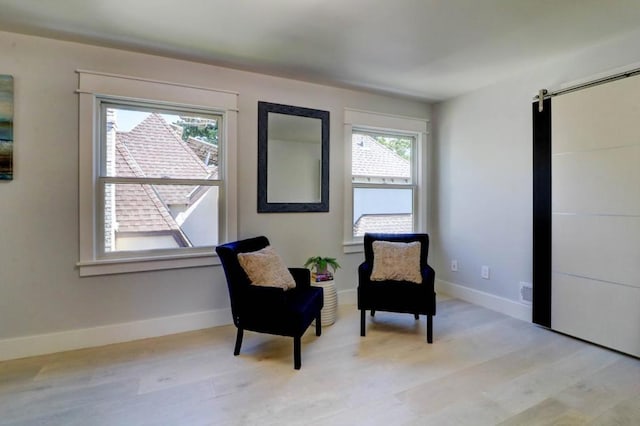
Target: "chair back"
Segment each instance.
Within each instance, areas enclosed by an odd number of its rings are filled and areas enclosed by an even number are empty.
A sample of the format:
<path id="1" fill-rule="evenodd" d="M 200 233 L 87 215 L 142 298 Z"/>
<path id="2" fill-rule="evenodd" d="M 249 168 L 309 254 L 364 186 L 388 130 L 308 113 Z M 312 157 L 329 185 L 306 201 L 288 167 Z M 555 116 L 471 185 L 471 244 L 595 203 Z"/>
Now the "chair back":
<path id="1" fill-rule="evenodd" d="M 219 257 L 223 267 L 227 281 L 233 318 L 236 325 L 240 314 L 239 303 L 241 303 L 241 296 L 244 288 L 250 285 L 250 281 L 246 273 L 238 261 L 238 254 L 256 251 L 269 246 L 269 240 L 263 236 L 232 242 L 217 246 L 216 251 Z"/>
<path id="2" fill-rule="evenodd" d="M 427 261 L 429 245 L 429 238 L 428 234 L 413 233 L 401 234 L 377 233 L 365 233 L 364 238 L 365 262 L 372 266 L 374 257 L 372 245 L 374 241 L 386 241 L 393 242 L 408 243 L 416 241 L 421 243 L 420 264 L 421 270 L 428 266 Z"/>

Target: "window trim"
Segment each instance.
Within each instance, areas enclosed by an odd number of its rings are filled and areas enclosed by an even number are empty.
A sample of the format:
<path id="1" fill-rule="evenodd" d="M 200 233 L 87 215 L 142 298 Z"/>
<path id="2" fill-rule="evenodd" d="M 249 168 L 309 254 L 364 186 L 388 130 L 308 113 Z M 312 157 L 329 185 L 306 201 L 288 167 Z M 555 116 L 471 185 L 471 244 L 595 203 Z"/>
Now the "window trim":
<path id="1" fill-rule="evenodd" d="M 414 187 L 414 226 L 415 232 L 425 232 L 428 228 L 428 201 L 430 197 L 428 185 L 428 174 L 430 170 L 427 161 L 430 157 L 429 150 L 428 128 L 429 120 L 425 119 L 387 114 L 361 110 L 345 108 L 344 131 L 345 163 L 345 178 L 344 197 L 345 203 L 343 233 L 343 253 L 357 253 L 363 251 L 362 237 L 353 237 L 353 193 L 352 170 L 352 139 L 353 133 L 359 132 L 379 134 L 395 134 L 415 137 L 414 147 L 412 153 L 416 157 L 412 163 L 413 182 L 410 186 Z M 405 185 L 397 185 L 398 189 Z"/>
<path id="2" fill-rule="evenodd" d="M 237 93 L 190 85 L 84 70 L 77 70 L 79 77 L 78 93 L 79 97 L 79 260 L 77 264 L 81 276 L 88 276 L 216 265 L 220 263 L 213 249 L 209 247 L 173 253 L 162 252 L 158 254 L 147 252 L 138 253 L 134 256 L 122 257 L 100 256 L 98 230 L 100 182 L 100 166 L 101 102 L 136 103 L 168 108 L 201 111 L 222 115 L 223 119 L 221 131 L 225 138 L 221 151 L 223 165 L 218 182 L 223 181 L 219 186 L 222 199 L 220 215 L 220 241 L 234 240 L 237 236 L 237 130 Z"/>

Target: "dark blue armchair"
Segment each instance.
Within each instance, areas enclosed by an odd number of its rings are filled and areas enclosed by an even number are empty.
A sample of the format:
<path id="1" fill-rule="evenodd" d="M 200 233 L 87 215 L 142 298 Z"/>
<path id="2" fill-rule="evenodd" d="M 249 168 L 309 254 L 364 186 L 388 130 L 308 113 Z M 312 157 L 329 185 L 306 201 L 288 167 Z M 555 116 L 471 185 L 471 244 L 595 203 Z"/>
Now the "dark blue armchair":
<path id="1" fill-rule="evenodd" d="M 371 310 L 371 316 L 374 316 L 376 311 L 382 311 L 414 314 L 416 321 L 421 313 L 427 316 L 427 342 L 432 344 L 433 336 L 433 323 L 432 318 L 436 313 L 436 295 L 434 289 L 435 272 L 427 263 L 429 243 L 429 238 L 427 234 L 393 234 L 367 233 L 364 237 L 364 246 L 365 260 L 358 268 L 359 283 L 357 291 L 358 303 L 358 308 L 361 312 L 361 336 L 365 336 L 366 318 L 365 319 L 366 310 Z M 407 243 L 417 241 L 421 242 L 420 259 L 420 273 L 422 280 L 420 284 L 404 281 L 374 281 L 370 280 L 374 262 L 374 256 L 373 245 L 374 241 L 383 241 Z"/>
<path id="2" fill-rule="evenodd" d="M 269 245 L 268 239 L 262 236 L 217 246 L 216 251 L 223 265 L 229 291 L 233 321 L 237 329 L 237 335 L 234 352 L 236 356 L 240 353 L 244 330 L 294 337 L 294 369 L 301 369 L 301 337 L 315 319 L 316 335 L 321 336 L 321 310 L 323 306 L 323 289 L 310 285 L 310 271 L 305 268 L 288 268 L 296 283 L 296 288 L 286 291 L 281 288 L 251 285 L 248 277 L 238 260 L 238 254 L 257 251 Z"/>

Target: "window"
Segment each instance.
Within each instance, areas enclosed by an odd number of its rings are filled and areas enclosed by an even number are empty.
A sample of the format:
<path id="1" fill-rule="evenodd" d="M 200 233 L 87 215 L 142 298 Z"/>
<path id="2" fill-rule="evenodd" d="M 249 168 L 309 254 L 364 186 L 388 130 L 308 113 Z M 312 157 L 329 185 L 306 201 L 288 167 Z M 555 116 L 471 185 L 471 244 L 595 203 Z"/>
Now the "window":
<path id="1" fill-rule="evenodd" d="M 235 95 L 199 88 L 103 74 L 79 72 L 81 76 L 80 85 L 80 221 L 81 249 L 79 266 L 81 275 L 91 275 L 217 264 L 213 249 L 218 243 L 235 237 L 235 197 L 230 189 L 236 186 L 227 170 L 235 164 L 233 144 L 236 112 L 223 104 L 235 104 Z M 114 95 L 99 93 L 89 90 L 96 80 L 113 90 Z M 131 97 L 120 96 L 123 87 L 132 90 Z M 196 95 L 188 104 L 183 101 L 190 93 Z M 88 112 L 81 105 L 89 103 Z"/>
<path id="2" fill-rule="evenodd" d="M 107 100 L 99 100 L 101 115 L 99 193 L 98 204 L 102 203 L 99 209 L 100 248 L 99 255 L 105 257 L 116 253 L 215 246 L 219 239 L 218 212 L 220 189 L 223 185 L 220 172 L 222 167 L 219 157 L 221 116 L 182 110 L 139 106 L 126 103 L 114 103 Z"/>
<path id="3" fill-rule="evenodd" d="M 414 199 L 416 188 L 414 176 L 414 163 L 415 137 L 388 133 L 373 133 L 353 130 L 352 139 L 352 168 L 353 208 L 352 222 L 353 224 L 353 237 L 361 237 L 367 232 L 405 233 L 414 231 Z"/>
<path id="4" fill-rule="evenodd" d="M 345 249 L 351 251 L 347 246 L 359 246 L 362 238 L 366 232 L 402 233 L 424 231 L 426 227 L 426 203 L 425 184 L 426 174 L 424 157 L 426 157 L 426 121 L 351 110 L 345 110 L 345 134 L 349 137 L 347 158 L 351 166 L 347 201 L 349 217 L 345 221 Z"/>

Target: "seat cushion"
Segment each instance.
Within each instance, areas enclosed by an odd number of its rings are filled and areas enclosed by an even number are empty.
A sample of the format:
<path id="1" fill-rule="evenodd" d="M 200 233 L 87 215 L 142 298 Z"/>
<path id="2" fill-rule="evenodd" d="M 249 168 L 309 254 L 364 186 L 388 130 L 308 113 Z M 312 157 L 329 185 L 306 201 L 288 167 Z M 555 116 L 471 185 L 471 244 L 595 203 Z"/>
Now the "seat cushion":
<path id="1" fill-rule="evenodd" d="M 322 288 L 313 286 L 303 289 L 297 289 L 288 293 L 287 296 L 287 307 L 293 318 L 296 318 L 305 329 L 315 318 L 317 314 L 323 307 L 323 292 Z"/>
<path id="2" fill-rule="evenodd" d="M 359 309 L 372 309 L 382 311 L 396 312 L 417 313 L 423 314 L 432 313 L 434 309 L 433 302 L 433 292 L 429 292 L 427 286 L 419 285 L 406 281 L 393 281 L 375 282 L 371 281 L 366 287 L 359 286 L 358 291 L 358 303 Z"/>
<path id="3" fill-rule="evenodd" d="M 416 242 L 405 243 L 384 241 L 374 241 L 372 245 L 373 249 L 373 268 L 370 279 L 373 281 L 385 281 L 389 280 L 400 281 L 406 281 L 418 284 L 422 282 L 422 277 L 420 271 L 420 262 L 421 242 Z"/>
<path id="4" fill-rule="evenodd" d="M 249 310 L 243 313 L 242 318 L 242 326 L 249 330 L 287 336 L 302 336 L 323 306 L 323 292 L 322 288 L 311 286 L 304 288 L 297 288 L 286 292 L 284 305 L 278 307 L 271 305 L 266 300 L 264 304 L 257 305 L 256 309 Z"/>
<path id="5" fill-rule="evenodd" d="M 282 259 L 278 254 L 271 246 L 268 246 L 256 251 L 238 254 L 238 261 L 246 273 L 250 280 L 252 285 L 283 288 L 285 290 L 295 288 L 296 284 L 294 279 Z"/>

